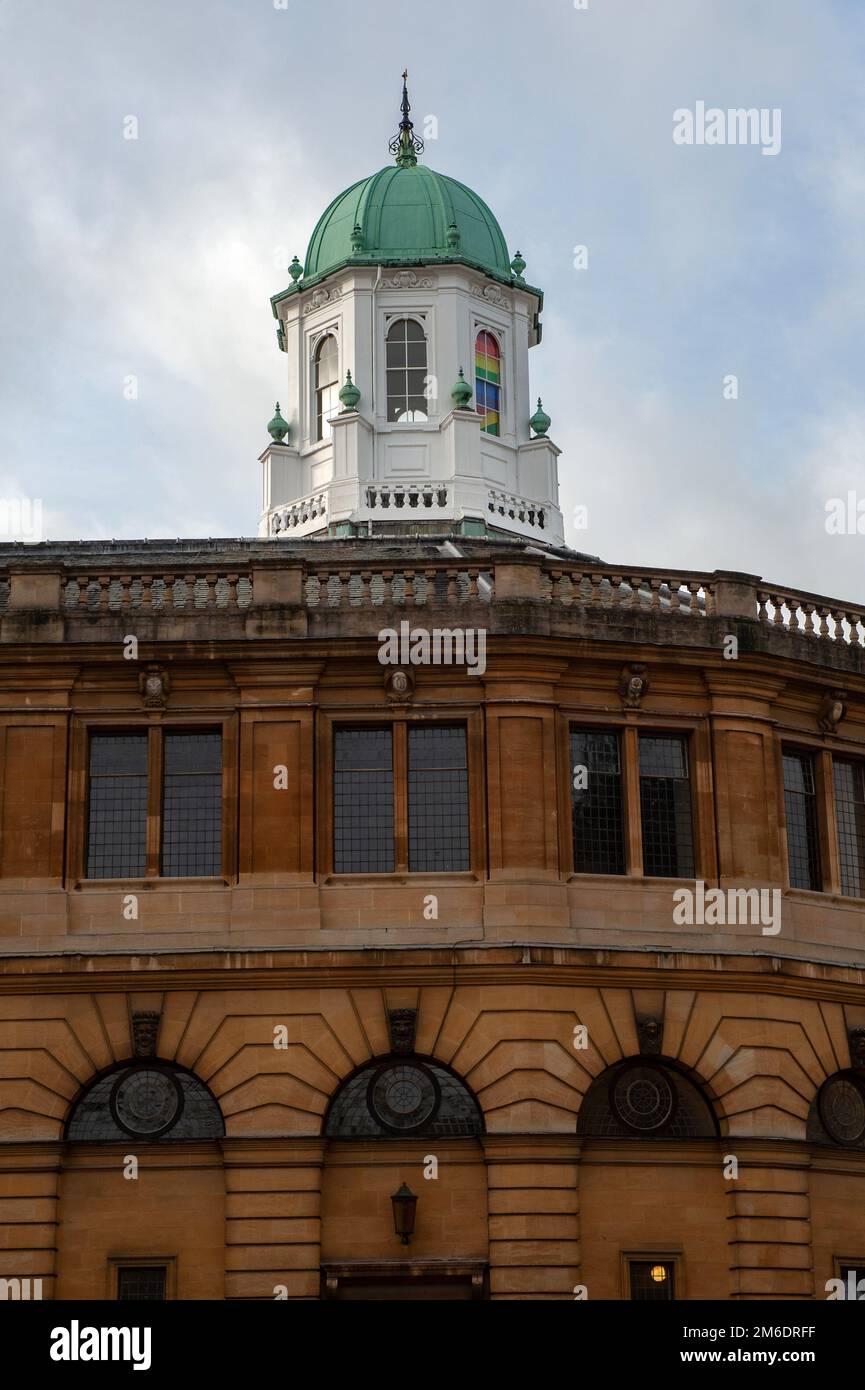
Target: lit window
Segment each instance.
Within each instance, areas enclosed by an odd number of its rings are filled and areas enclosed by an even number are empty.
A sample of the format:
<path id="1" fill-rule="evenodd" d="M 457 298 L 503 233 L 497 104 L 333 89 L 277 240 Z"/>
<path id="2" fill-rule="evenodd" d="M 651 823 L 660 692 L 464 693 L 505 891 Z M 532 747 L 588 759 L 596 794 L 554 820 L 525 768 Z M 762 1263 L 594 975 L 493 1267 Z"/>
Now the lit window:
<path id="1" fill-rule="evenodd" d="M 667 1301 L 675 1299 L 675 1264 L 671 1261 L 645 1259 L 639 1260 L 631 1259 L 629 1263 L 630 1299 L 636 1301 Z"/>
<path id="2" fill-rule="evenodd" d="M 388 422 L 403 423 L 422 422 L 428 420 L 427 375 L 427 344 L 423 328 L 416 320 L 406 318 L 394 321 L 388 331 L 386 344 L 387 414 Z"/>
<path id="3" fill-rule="evenodd" d="M 498 342 L 489 331 L 480 331 L 476 339 L 476 381 L 475 388 L 476 408 L 481 420 L 481 430 L 496 436 L 500 435 L 501 356 Z"/>
<path id="4" fill-rule="evenodd" d="M 691 795 L 686 742 L 682 738 L 641 736 L 639 741 L 641 810 L 644 872 L 646 876 L 691 878 L 694 873 L 694 858 Z"/>
<path id="5" fill-rule="evenodd" d="M 783 754 L 784 789 L 790 886 L 818 891 L 822 886 L 819 851 L 816 804 L 816 793 L 813 757 L 808 753 L 785 750 Z"/>
<path id="6" fill-rule="evenodd" d="M 327 335 L 317 346 L 315 358 L 316 440 L 322 440 L 331 437 L 330 416 L 335 413 L 338 407 L 338 355 L 336 338 L 332 335 Z"/>

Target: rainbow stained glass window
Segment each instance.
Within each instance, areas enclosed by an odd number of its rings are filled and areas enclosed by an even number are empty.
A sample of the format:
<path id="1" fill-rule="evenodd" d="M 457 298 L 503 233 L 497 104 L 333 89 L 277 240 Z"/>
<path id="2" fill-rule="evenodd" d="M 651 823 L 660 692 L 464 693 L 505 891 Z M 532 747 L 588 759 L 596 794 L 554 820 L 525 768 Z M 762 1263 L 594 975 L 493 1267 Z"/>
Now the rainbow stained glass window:
<path id="1" fill-rule="evenodd" d="M 476 343 L 475 397 L 477 411 L 481 419 L 481 430 L 494 435 L 500 435 L 501 354 L 497 340 L 490 332 L 483 330 L 477 334 Z"/>

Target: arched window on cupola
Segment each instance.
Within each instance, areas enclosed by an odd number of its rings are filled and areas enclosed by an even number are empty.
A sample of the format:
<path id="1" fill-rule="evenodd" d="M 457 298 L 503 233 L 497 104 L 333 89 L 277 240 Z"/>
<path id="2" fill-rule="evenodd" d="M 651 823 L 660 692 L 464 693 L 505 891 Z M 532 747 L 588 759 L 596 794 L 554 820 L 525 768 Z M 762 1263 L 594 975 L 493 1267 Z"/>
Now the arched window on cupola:
<path id="1" fill-rule="evenodd" d="M 327 334 L 319 343 L 315 351 L 314 361 L 315 383 L 316 440 L 323 440 L 331 437 L 330 415 L 337 411 L 339 403 L 338 398 L 339 384 L 337 340 L 333 334 Z"/>
<path id="2" fill-rule="evenodd" d="M 477 335 L 475 349 L 475 395 L 477 412 L 481 418 L 481 429 L 485 432 L 498 436 L 500 431 L 501 379 L 501 351 L 497 340 L 491 332 L 482 329 Z"/>
<path id="3" fill-rule="evenodd" d="M 387 332 L 386 347 L 387 419 L 390 423 L 414 423 L 428 420 L 427 375 L 428 371 L 427 342 L 423 327 L 416 319 L 400 318 L 393 321 Z"/>

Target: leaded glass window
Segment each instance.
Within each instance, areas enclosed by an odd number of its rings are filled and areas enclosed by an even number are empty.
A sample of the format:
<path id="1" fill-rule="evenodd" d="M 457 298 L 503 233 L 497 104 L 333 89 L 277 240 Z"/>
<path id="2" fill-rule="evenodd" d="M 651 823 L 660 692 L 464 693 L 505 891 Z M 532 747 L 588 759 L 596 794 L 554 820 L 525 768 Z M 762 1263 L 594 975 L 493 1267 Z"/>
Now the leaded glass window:
<path id="1" fill-rule="evenodd" d="M 339 729 L 334 734 L 334 871 L 338 873 L 355 873 L 392 872 L 395 866 L 394 847 L 394 804 L 393 741 L 391 729 Z"/>
<path id="2" fill-rule="evenodd" d="M 671 1261 L 646 1259 L 636 1260 L 631 1259 L 629 1263 L 630 1297 L 636 1301 L 666 1301 L 675 1300 L 675 1263 Z"/>
<path id="3" fill-rule="evenodd" d="M 468 780 L 465 727 L 411 726 L 408 731 L 409 762 L 408 781 L 409 866 L 412 871 L 449 872 L 469 870 Z"/>
<path id="4" fill-rule="evenodd" d="M 697 1086 L 686 1076 L 675 1068 L 653 1058 L 639 1057 L 616 1063 L 593 1081 L 581 1102 L 577 1120 L 577 1133 L 581 1135 L 608 1138 L 659 1139 L 690 1139 L 715 1137 L 717 1130 L 713 1111 Z"/>
<path id="5" fill-rule="evenodd" d="M 835 759 L 833 768 L 837 833 L 842 894 L 857 897 L 865 897 L 865 763 Z"/>
<path id="6" fill-rule="evenodd" d="M 475 389 L 476 409 L 481 419 L 481 429 L 497 437 L 500 433 L 501 372 L 501 354 L 498 342 L 491 332 L 484 330 L 477 334 L 475 352 Z"/>
<path id="7" fill-rule="evenodd" d="M 166 1299 L 166 1266 L 136 1266 L 120 1266 L 117 1272 L 118 1286 L 117 1301 L 161 1301 Z"/>
<path id="8" fill-rule="evenodd" d="M 147 732 L 139 734 L 93 734 L 90 741 L 87 870 L 88 878 L 140 878 L 146 873 L 146 842 L 148 787 L 148 736 Z"/>
<path id="9" fill-rule="evenodd" d="M 339 728 L 334 731 L 333 868 L 334 873 L 463 872 L 470 868 L 470 849 L 467 733 L 464 725 L 412 724 L 397 720 L 387 728 Z"/>
<path id="10" fill-rule="evenodd" d="M 690 781 L 686 740 L 679 737 L 641 736 L 639 740 L 640 774 L 640 792 L 644 872 L 646 876 L 691 878 L 694 873 L 694 852 Z"/>
<path id="11" fill-rule="evenodd" d="M 409 1054 L 370 1063 L 341 1086 L 330 1106 L 325 1123 L 325 1134 L 331 1138 L 448 1137 L 474 1137 L 484 1132 L 480 1107 L 463 1081 L 438 1063 Z"/>
<path id="12" fill-rule="evenodd" d="M 571 730 L 571 763 L 574 871 L 578 873 L 621 874 L 625 873 L 625 855 L 622 778 L 619 737 L 615 733 Z"/>
<path id="13" fill-rule="evenodd" d="M 783 756 L 784 791 L 790 886 L 818 891 L 822 888 L 816 805 L 816 790 L 813 757 L 808 753 L 784 749 Z"/>
<path id="14" fill-rule="evenodd" d="M 213 732 L 167 732 L 165 736 L 162 830 L 162 874 L 167 877 L 190 876 L 215 876 L 221 872 L 221 804 L 222 792 L 221 735 Z"/>
<path id="15" fill-rule="evenodd" d="M 128 1143 L 130 1137 L 141 1142 L 213 1139 L 224 1136 L 224 1124 L 219 1106 L 207 1087 L 193 1074 L 159 1061 L 130 1063 L 96 1079 L 77 1101 L 68 1121 L 65 1136 L 69 1142 Z"/>
<path id="16" fill-rule="evenodd" d="M 86 877 L 93 879 L 139 879 L 149 877 L 215 877 L 222 872 L 222 772 L 221 733 L 207 729 L 165 730 L 152 727 L 148 732 L 122 733 L 93 732 L 90 737 L 88 779 Z M 148 825 L 154 829 L 148 842 Z"/>

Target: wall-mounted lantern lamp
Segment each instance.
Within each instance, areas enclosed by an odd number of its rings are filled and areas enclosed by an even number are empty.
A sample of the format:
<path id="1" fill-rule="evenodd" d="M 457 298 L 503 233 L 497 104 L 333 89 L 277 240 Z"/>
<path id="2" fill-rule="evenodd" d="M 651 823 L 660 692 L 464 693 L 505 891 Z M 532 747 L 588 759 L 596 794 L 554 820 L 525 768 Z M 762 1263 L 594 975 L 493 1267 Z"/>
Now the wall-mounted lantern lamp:
<path id="1" fill-rule="evenodd" d="M 400 1189 L 391 1196 L 395 1232 L 400 1238 L 401 1244 L 408 1245 L 415 1230 L 415 1221 L 418 1198 L 403 1181 Z"/>

